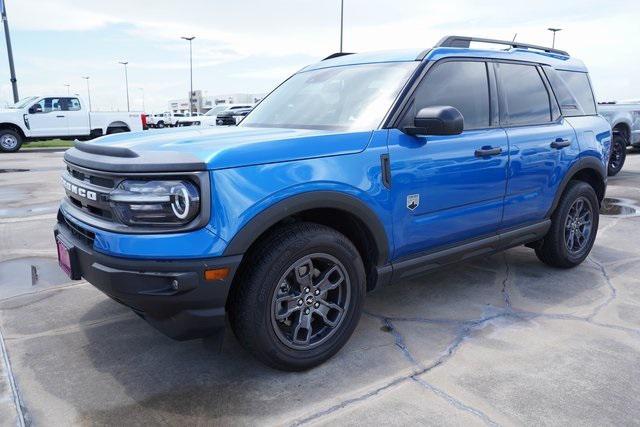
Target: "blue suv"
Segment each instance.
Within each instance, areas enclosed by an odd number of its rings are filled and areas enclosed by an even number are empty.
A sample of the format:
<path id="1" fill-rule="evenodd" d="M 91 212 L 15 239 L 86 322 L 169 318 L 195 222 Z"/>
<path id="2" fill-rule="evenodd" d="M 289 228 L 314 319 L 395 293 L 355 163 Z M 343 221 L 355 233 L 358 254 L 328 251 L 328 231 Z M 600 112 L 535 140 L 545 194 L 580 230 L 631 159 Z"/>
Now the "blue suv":
<path id="1" fill-rule="evenodd" d="M 520 245 L 530 246 L 541 261 L 556 268 L 576 267 L 588 256 L 597 235 L 599 208 L 605 193 L 611 128 L 598 114 L 586 67 L 564 51 L 520 43 L 452 36 L 444 38 L 433 49 L 356 54 L 337 53 L 292 75 L 260 103 L 238 126 L 207 129 L 188 128 L 113 135 L 89 143 L 79 142 L 65 153 L 66 170 L 62 178 L 66 193 L 60 207 L 55 234 L 61 267 L 74 279 L 84 278 L 116 301 L 128 306 L 163 333 L 177 339 L 207 336 L 223 328 L 227 319 L 242 345 L 266 364 L 284 370 L 304 370 L 326 361 L 346 343 L 360 319 L 366 291 L 454 262 Z M 505 50 L 471 48 L 476 42 L 505 45 Z"/>

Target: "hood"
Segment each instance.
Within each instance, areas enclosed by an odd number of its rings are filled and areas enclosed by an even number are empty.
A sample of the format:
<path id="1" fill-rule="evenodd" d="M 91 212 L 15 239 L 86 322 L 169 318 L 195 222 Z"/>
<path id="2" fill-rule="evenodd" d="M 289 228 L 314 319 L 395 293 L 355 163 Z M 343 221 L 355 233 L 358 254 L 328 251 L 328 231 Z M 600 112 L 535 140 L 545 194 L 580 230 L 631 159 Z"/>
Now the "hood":
<path id="1" fill-rule="evenodd" d="M 65 152 L 65 159 L 70 162 L 93 169 L 118 172 L 151 172 L 186 171 L 218 169 L 297 160 L 334 155 L 353 154 L 362 151 L 368 144 L 372 131 L 354 132 L 277 128 L 225 127 L 197 128 L 186 127 L 159 131 L 155 130 L 132 133 L 120 133 L 99 138 L 90 142 L 76 143 L 76 147 Z"/>

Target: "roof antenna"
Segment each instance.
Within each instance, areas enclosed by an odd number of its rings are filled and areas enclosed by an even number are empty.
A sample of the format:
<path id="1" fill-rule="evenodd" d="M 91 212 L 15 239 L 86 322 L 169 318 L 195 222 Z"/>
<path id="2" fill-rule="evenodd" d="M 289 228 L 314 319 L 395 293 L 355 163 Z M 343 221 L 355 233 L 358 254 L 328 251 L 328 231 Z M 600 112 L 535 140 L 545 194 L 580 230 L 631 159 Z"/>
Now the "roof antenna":
<path id="1" fill-rule="evenodd" d="M 515 42 L 516 38 L 518 34 L 517 31 L 514 35 L 513 40 L 512 38 L 512 42 Z"/>

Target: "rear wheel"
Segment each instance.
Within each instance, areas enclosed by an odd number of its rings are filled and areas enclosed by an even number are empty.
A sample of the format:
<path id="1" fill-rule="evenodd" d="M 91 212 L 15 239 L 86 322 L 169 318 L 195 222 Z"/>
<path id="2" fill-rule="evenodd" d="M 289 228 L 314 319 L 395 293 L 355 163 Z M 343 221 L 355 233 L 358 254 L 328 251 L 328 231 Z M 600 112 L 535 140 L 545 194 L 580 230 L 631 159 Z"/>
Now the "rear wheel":
<path id="1" fill-rule="evenodd" d="M 599 204 L 595 192 L 591 186 L 584 182 L 578 181 L 570 181 L 551 219 L 552 224 L 542 243 L 536 250 L 536 254 L 541 261 L 551 266 L 563 268 L 573 268 L 583 262 L 590 252 L 594 243 L 599 223 Z"/>
<path id="2" fill-rule="evenodd" d="M 155 126 L 155 127 L 160 128 L 164 128 L 165 126 L 165 125 L 163 121 L 159 121 Z"/>
<path id="3" fill-rule="evenodd" d="M 611 152 L 609 159 L 608 168 L 608 176 L 614 176 L 619 173 L 623 166 L 626 158 L 626 152 L 627 142 L 623 135 L 619 134 L 614 134 L 612 139 Z"/>
<path id="4" fill-rule="evenodd" d="M 11 129 L 2 129 L 0 132 L 0 151 L 5 152 L 14 152 L 18 151 L 21 147 L 23 141 L 21 135 L 17 132 Z"/>
<path id="5" fill-rule="evenodd" d="M 246 255 L 248 262 L 240 276 L 230 301 L 229 312 L 232 327 L 241 344 L 255 356 L 268 365 L 281 370 L 298 371 L 312 368 L 333 356 L 349 339 L 360 318 L 365 291 L 365 275 L 362 261 L 354 245 L 342 234 L 328 227 L 310 223 L 298 223 L 281 228 L 264 240 L 257 248 Z"/>

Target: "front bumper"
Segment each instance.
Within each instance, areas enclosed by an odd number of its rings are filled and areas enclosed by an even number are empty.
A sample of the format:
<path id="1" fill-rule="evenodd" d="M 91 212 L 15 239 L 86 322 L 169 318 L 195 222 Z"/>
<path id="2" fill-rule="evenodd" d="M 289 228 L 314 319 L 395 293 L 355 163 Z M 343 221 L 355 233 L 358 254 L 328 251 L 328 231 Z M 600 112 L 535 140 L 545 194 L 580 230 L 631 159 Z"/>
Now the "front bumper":
<path id="1" fill-rule="evenodd" d="M 84 235 L 80 234 L 66 223 L 58 222 L 54 230 L 55 236 L 60 238 L 70 250 L 70 254 L 77 274 L 116 301 L 130 308 L 157 329 L 174 339 L 181 340 L 197 338 L 211 335 L 223 327 L 225 323 L 225 304 L 233 278 L 242 258 L 241 255 L 206 259 L 162 261 L 120 258 L 106 255 L 95 251 Z M 225 279 L 210 281 L 204 279 L 204 270 L 227 267 L 230 271 Z"/>

